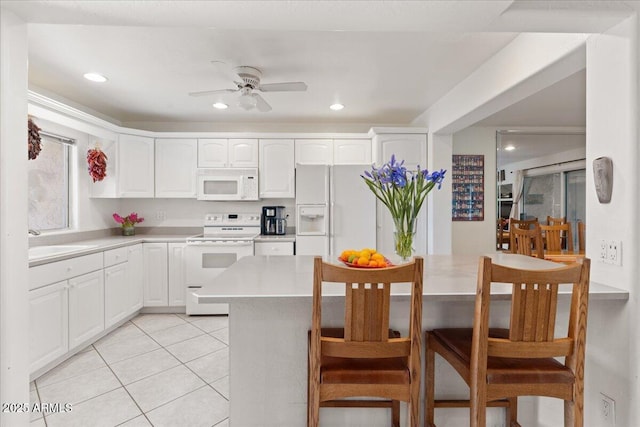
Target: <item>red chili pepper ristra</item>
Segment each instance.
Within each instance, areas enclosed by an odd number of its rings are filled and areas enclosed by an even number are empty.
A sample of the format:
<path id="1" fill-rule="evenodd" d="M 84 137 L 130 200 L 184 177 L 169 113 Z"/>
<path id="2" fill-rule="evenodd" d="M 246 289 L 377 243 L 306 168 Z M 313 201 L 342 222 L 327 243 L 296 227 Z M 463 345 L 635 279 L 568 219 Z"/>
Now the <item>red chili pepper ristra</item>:
<path id="1" fill-rule="evenodd" d="M 88 171 L 94 182 L 98 181 L 102 181 L 106 176 L 107 162 L 107 155 L 98 148 L 88 149 L 87 155 Z"/>

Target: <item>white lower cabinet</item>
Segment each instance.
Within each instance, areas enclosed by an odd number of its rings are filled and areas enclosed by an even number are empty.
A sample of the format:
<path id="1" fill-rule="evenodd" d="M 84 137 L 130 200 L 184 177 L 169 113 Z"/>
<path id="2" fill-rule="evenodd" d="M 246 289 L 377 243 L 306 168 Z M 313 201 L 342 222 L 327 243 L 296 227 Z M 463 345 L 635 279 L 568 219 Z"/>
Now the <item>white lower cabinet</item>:
<path id="1" fill-rule="evenodd" d="M 33 372 L 66 353 L 68 349 L 68 285 L 67 280 L 29 291 L 29 335 L 30 347 L 29 351 L 30 365 L 30 371 Z"/>
<path id="2" fill-rule="evenodd" d="M 146 307 L 159 306 L 168 306 L 168 252 L 167 243 L 143 243 L 144 273 L 144 299 L 143 304 Z"/>
<path id="3" fill-rule="evenodd" d="M 69 308 L 68 312 L 69 318 L 69 349 L 72 349 L 85 342 L 101 332 L 105 329 L 104 300 L 104 293 L 105 291 L 102 271 L 96 271 L 91 273 L 68 280 L 69 304 Z"/>
<path id="4" fill-rule="evenodd" d="M 130 286 L 128 272 L 128 262 L 125 262 L 104 268 L 105 293 L 104 297 L 105 315 L 105 326 L 110 327 L 130 314 L 131 305 L 130 298 Z"/>
<path id="5" fill-rule="evenodd" d="M 186 303 L 186 294 L 185 275 L 183 259 L 186 243 L 168 243 L 168 306 L 184 306 Z"/>
<path id="6" fill-rule="evenodd" d="M 127 252 L 128 266 L 127 270 L 129 287 L 129 312 L 132 313 L 142 308 L 143 306 L 143 295 L 144 269 L 143 244 L 137 244 L 132 246 L 127 247 Z"/>
<path id="7" fill-rule="evenodd" d="M 144 263 L 144 307 L 171 306 L 184 306 L 186 291 L 183 263 L 183 254 L 186 243 L 143 243 Z"/>

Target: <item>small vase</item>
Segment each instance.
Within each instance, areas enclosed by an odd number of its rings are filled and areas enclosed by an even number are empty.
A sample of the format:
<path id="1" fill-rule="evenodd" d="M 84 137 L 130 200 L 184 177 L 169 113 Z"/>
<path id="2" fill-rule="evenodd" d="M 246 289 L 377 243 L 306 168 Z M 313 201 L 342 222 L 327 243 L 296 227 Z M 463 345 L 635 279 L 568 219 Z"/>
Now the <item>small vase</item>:
<path id="1" fill-rule="evenodd" d="M 394 241 L 396 254 L 401 258 L 403 262 L 407 262 L 412 257 L 414 249 L 413 248 L 413 243 L 416 231 L 416 223 L 414 218 L 409 224 L 399 221 L 395 221 Z"/>
<path id="2" fill-rule="evenodd" d="M 135 227 L 131 226 L 132 227 L 122 227 L 122 235 L 125 236 L 131 236 L 135 235 Z"/>

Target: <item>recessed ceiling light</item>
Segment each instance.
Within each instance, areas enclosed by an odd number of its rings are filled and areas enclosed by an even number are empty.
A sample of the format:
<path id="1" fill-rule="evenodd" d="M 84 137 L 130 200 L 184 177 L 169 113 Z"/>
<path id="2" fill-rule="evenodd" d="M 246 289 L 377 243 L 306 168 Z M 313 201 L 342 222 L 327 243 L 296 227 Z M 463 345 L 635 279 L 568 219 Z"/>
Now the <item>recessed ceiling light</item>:
<path id="1" fill-rule="evenodd" d="M 104 76 L 98 73 L 92 72 L 84 74 L 84 78 L 93 82 L 95 82 L 102 83 L 107 81 L 108 79 Z"/>
<path id="2" fill-rule="evenodd" d="M 504 148 L 507 151 L 511 151 L 515 150 L 516 147 L 512 145 L 509 145 Z"/>
<path id="3" fill-rule="evenodd" d="M 220 102 L 217 102 L 213 104 L 213 107 L 217 109 L 227 109 L 228 107 L 228 105 L 224 103 Z"/>
<path id="4" fill-rule="evenodd" d="M 344 107 L 345 106 L 339 103 L 334 103 L 336 104 L 332 104 L 329 108 L 335 111 L 338 111 L 343 109 Z"/>

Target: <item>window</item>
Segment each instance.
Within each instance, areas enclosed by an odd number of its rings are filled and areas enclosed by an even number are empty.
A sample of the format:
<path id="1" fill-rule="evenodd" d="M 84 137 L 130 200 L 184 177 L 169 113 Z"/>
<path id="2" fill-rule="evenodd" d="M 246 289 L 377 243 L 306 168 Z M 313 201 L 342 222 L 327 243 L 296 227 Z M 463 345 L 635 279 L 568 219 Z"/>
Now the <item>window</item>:
<path id="1" fill-rule="evenodd" d="M 29 191 L 28 202 L 29 228 L 41 231 L 61 230 L 70 228 L 70 161 L 72 140 L 41 133 L 42 150 L 36 159 L 28 161 L 28 175 Z"/>

